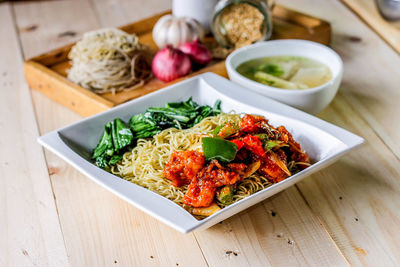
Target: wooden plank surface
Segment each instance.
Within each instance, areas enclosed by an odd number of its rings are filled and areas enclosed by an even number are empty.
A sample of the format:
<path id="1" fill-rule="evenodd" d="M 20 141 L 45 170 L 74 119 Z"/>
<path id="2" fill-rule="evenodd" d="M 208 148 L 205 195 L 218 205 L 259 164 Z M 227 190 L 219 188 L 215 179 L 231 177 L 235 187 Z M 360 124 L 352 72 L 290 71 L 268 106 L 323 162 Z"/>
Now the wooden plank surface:
<path id="1" fill-rule="evenodd" d="M 400 112 L 400 105 L 397 103 L 400 98 L 400 89 L 399 91 L 400 77 L 398 71 L 400 64 L 400 55 L 390 48 L 382 39 L 343 4 L 335 0 L 325 1 L 322 6 L 318 0 L 302 0 L 302 4 L 300 5 L 288 0 L 284 0 L 280 2 L 292 8 L 297 7 L 298 10 L 323 17 L 334 26 L 334 33 L 331 46 L 336 50 L 345 62 L 344 81 L 340 90 L 346 98 L 362 117 L 374 130 L 391 150 L 400 158 L 400 121 L 397 117 Z"/>
<path id="2" fill-rule="evenodd" d="M 14 26 L 10 4 L 6 3 L 0 3 L 0 15 L 1 21 L 0 34 L 2 38 L 0 45 L 0 128 L 1 135 L 0 142 L 0 260 L 0 266 L 68 266 L 67 255 L 62 235 L 42 148 L 37 144 L 36 139 L 39 135 L 29 91 L 23 76 L 23 60 Z"/>
<path id="3" fill-rule="evenodd" d="M 330 20 L 333 26 L 333 47 L 343 57 L 345 65 L 344 81 L 339 94 L 329 108 L 319 114 L 322 118 L 362 135 L 366 140 L 366 145 L 331 166 L 283 192 L 205 231 L 187 235 L 180 234 L 139 211 L 87 179 L 54 155 L 45 152 L 66 247 L 60 245 L 61 232 L 59 222 L 54 219 L 54 204 L 48 193 L 49 185 L 43 157 L 39 148 L 31 145 L 38 134 L 26 87 L 18 86 L 17 91 L 2 90 L 1 114 L 11 114 L 10 109 L 18 110 L 18 116 L 0 120 L 0 131 L 8 130 L 6 137 L 14 143 L 25 141 L 10 157 L 9 153 L 0 152 L 0 171 L 5 171 L 7 177 L 17 172 L 19 180 L 0 180 L 0 211 L 9 215 L 0 217 L 0 235 L 8 237 L 0 242 L 0 266 L 4 262 L 10 266 L 43 265 L 61 266 L 69 261 L 72 266 L 109 266 L 115 264 L 122 266 L 198 266 L 222 266 L 315 265 L 342 266 L 346 265 L 399 266 L 400 222 L 400 164 L 393 151 L 399 156 L 399 145 L 394 141 L 400 134 L 400 128 L 397 118 L 386 114 L 399 114 L 395 100 L 398 99 L 396 68 L 399 64 L 399 56 L 342 4 L 336 1 L 301 0 L 297 1 L 282 0 L 278 3 Z M 24 55 L 31 56 L 70 42 L 87 30 L 103 26 L 120 25 L 168 9 L 169 1 L 162 4 L 154 0 L 147 2 L 99 0 L 95 1 L 50 1 L 14 3 L 14 10 Z M 44 133 L 80 119 L 76 114 L 36 92 L 32 92 L 40 132 Z M 0 45 L 6 45 L 7 55 L 7 69 L 15 67 L 14 75 L 21 68 L 22 60 L 19 52 L 8 4 L 0 4 L 0 22 L 8 21 L 7 27 L 0 29 L 13 38 Z M 23 84 L 20 76 L 2 79 L 4 89 L 7 83 Z M 4 158 L 24 161 L 12 167 L 2 162 Z M 45 199 L 47 209 L 43 211 L 36 199 Z M 9 210 L 9 205 L 17 200 L 18 209 Z M 75 36 L 59 34 L 66 31 L 77 32 Z M 20 249 L 22 244 L 28 247 L 28 256 Z M 28 218 L 26 222 L 17 222 L 15 218 Z M 25 233 L 19 229 L 33 229 Z M 20 185 L 29 185 L 21 191 Z M 19 237 L 10 236 L 17 233 Z"/>
<path id="4" fill-rule="evenodd" d="M 336 1 L 325 1 L 323 7 L 318 6 L 319 0 L 303 0 L 300 6 L 287 0 L 280 2 L 315 15 L 321 15 L 334 25 L 332 46 L 343 58 L 345 67 L 344 78 L 339 93 L 330 107 L 321 113 L 321 117 L 361 135 L 366 139 L 366 145 L 321 173 L 320 177 L 314 176 L 297 185 L 314 211 L 319 215 L 339 247 L 351 264 L 356 265 L 385 266 L 395 266 L 399 264 L 399 238 L 400 226 L 400 200 L 398 196 L 400 189 L 400 167 L 399 160 L 392 153 L 399 157 L 398 143 L 395 138 L 400 135 L 400 123 L 397 117 L 389 114 L 399 114 L 399 107 L 396 101 L 399 97 L 398 85 L 400 81 L 397 74 L 400 58 L 392 49 L 340 2 Z"/>
<path id="5" fill-rule="evenodd" d="M 36 88 L 37 91 L 51 98 L 51 99 L 84 116 L 89 116 L 109 109 L 113 107 L 114 103 L 77 85 L 72 82 L 61 77 L 37 62 L 29 61 L 24 64 L 25 77 L 29 86 Z"/>
<path id="6" fill-rule="evenodd" d="M 217 229 L 218 235 L 209 236 L 207 231 L 184 236 L 168 228 L 122 201 L 78 173 L 66 164 L 50 153 L 46 153 L 48 163 L 54 171 L 52 179 L 65 240 L 72 265 L 82 262 L 99 266 L 106 265 L 116 260 L 127 265 L 146 265 L 152 262 L 164 265 L 197 263 L 203 266 L 206 262 L 210 265 L 227 262 L 227 257 L 230 265 L 239 266 L 244 262 L 262 266 L 267 260 L 272 263 L 281 262 L 327 265 L 332 262 L 342 265 L 348 264 L 316 217 L 307 206 L 295 188 L 291 189 L 290 197 L 284 194 L 277 196 L 276 205 L 277 219 L 278 233 L 268 226 L 267 222 L 271 216 L 268 212 L 255 212 L 244 215 L 254 224 L 253 229 L 259 229 L 255 231 L 242 226 L 232 229 L 232 235 L 237 235 L 238 239 L 226 239 L 223 231 Z M 35 95 L 34 99 L 38 116 L 41 132 L 47 132 L 77 118 L 58 105 L 47 101 L 41 96 Z M 130 6 L 132 12 L 122 22 L 120 17 L 124 12 L 113 9 L 118 16 L 115 20 L 123 24 L 135 18 L 140 20 L 139 13 L 134 14 L 134 10 L 142 10 L 143 3 L 128 1 L 121 3 L 121 9 Z M 29 16 L 25 16 L 28 10 L 36 13 L 46 9 L 34 10 L 34 4 L 27 7 L 25 3 L 16 6 L 17 21 L 22 17 L 27 25 Z M 245 237 L 249 234 L 255 235 L 262 230 L 266 236 L 280 235 L 282 238 L 260 238 L 258 242 Z M 22 47 L 30 46 L 32 42 L 37 42 L 33 46 L 39 47 L 40 40 L 26 37 L 22 41 Z M 43 40 L 52 39 L 45 27 L 36 30 L 36 36 L 43 35 Z M 301 214 L 291 214 L 296 208 L 293 198 L 302 203 Z M 101 10 L 111 2 L 95 1 L 95 10 Z M 241 246 L 237 256 L 225 254 L 226 252 L 237 247 L 238 241 Z M 278 253 L 267 253 L 266 248 L 280 248 Z M 64 12 L 72 13 L 74 5 L 69 8 L 62 4 Z M 261 253 L 258 258 L 252 258 L 254 248 Z M 72 24 L 77 18 L 71 16 L 71 20 L 58 22 Z M 240 217 L 231 219 L 234 224 L 241 221 Z M 139 245 L 143 247 L 142 253 L 135 252 Z M 225 243 L 226 251 L 218 244 Z M 114 22 L 109 12 L 106 17 Z M 264 211 L 263 205 L 259 205 L 258 210 Z M 141 17 L 151 15 L 140 12 Z M 40 18 L 46 18 L 47 14 L 40 14 Z M 159 12 L 153 5 L 152 12 Z M 53 23 L 51 27 L 56 28 L 57 23 Z M 90 18 L 90 11 L 85 15 Z M 78 238 L 84 233 L 85 238 Z M 99 14 L 98 18 L 106 15 Z M 53 13 L 55 7 L 53 2 Z"/>
<path id="7" fill-rule="evenodd" d="M 299 183 L 298 187 L 310 206 L 318 215 L 341 250 L 352 265 L 375 266 L 397 266 L 400 261 L 400 236 L 395 233 L 400 233 L 400 200 L 399 196 L 400 190 L 400 166 L 399 161 L 374 132 L 346 101 L 342 95 L 337 95 L 330 108 L 321 114 L 322 118 L 362 136 L 366 139 L 366 144 L 357 150 L 340 160 L 333 166 Z"/>
<path id="8" fill-rule="evenodd" d="M 305 202 L 296 187 L 292 187 L 259 204 L 205 231 L 194 233 L 210 266 L 330 266 L 349 266 L 348 262 L 342 255 L 337 253 L 338 249 L 335 243 L 331 239 L 318 219 Z"/>
<path id="9" fill-rule="evenodd" d="M 374 0 L 341 0 L 350 8 L 373 29 L 390 45 L 400 54 L 400 21 L 388 21 L 382 17 Z"/>
<path id="10" fill-rule="evenodd" d="M 193 266 L 206 266 L 205 261 L 193 235 L 182 235 L 135 209 L 88 179 L 56 156 L 46 151 L 46 157 L 50 172 L 57 205 L 60 215 L 60 220 L 71 266 L 109 266 L 117 263 L 123 266 L 176 266 L 177 263 L 186 266 L 191 265 L 192 261 L 198 263 Z M 15 11 L 19 28 L 33 24 L 40 24 L 33 35 L 21 38 L 23 50 L 29 53 L 38 54 L 31 48 L 46 46 L 46 40 L 50 40 L 58 36 L 60 31 L 65 30 L 65 25 L 69 25 L 69 30 L 79 32 L 80 26 L 86 29 L 100 27 L 90 3 L 85 1 L 55 1 L 57 2 L 25 3 L 19 3 L 15 5 Z M 80 116 L 36 92 L 32 91 L 41 133 L 47 132 L 82 118 Z M 61 13 L 70 14 L 54 21 L 52 13 Z M 187 253 L 181 249 L 182 246 L 191 252 Z M 70 40 L 66 39 L 62 41 L 69 44 Z M 60 40 L 56 46 L 63 45 Z M 48 30 L 47 25 L 53 29 Z"/>
<path id="11" fill-rule="evenodd" d="M 292 203 L 284 196 L 278 196 L 277 209 L 288 215 L 281 219 L 287 227 L 281 226 L 281 231 L 276 235 L 282 234 L 287 236 L 280 238 L 272 238 L 260 239 L 256 245 L 252 239 L 246 238 L 247 235 L 255 232 L 243 227 L 243 224 L 239 224 L 241 227 L 232 228 L 231 236 L 236 236 L 236 238 L 226 240 L 226 231 L 219 229 L 211 234 L 207 231 L 195 233 L 198 242 L 203 252 L 208 264 L 212 266 L 229 262 L 229 265 L 238 266 L 242 266 L 246 264 L 262 265 L 266 262 L 276 263 L 279 262 L 294 262 L 306 264 L 327 264 L 331 262 L 340 265 L 346 265 L 347 263 L 334 245 L 325 231 L 319 224 L 317 219 L 308 208 L 303 201 L 303 215 L 309 218 L 309 224 L 301 231 L 302 226 L 296 223 L 296 219 L 300 220 L 299 216 L 294 216 L 288 212 L 290 208 L 294 209 L 294 203 Z M 262 212 L 265 209 L 257 208 L 260 214 L 254 213 L 246 216 L 262 225 L 272 216 L 268 213 Z M 266 253 L 264 252 L 257 258 L 252 257 L 254 248 L 259 251 L 264 251 L 266 247 L 273 248 L 280 248 L 279 253 Z M 115 6 L 113 11 L 119 16 L 118 23 L 125 24 L 132 20 L 131 14 L 125 17 L 125 21 L 122 20 L 120 14 L 124 13 L 121 9 L 119 12 Z M 123 1 L 118 8 L 128 8 L 128 6 L 133 10 L 137 9 L 137 3 L 130 1 Z M 103 6 L 107 6 L 114 1 L 103 0 L 95 2 L 95 6 L 99 6 L 98 10 L 104 10 Z M 259 227 L 268 235 L 274 235 L 273 229 L 265 226 Z M 297 239 L 302 241 L 309 246 L 303 246 L 293 245 Z M 113 15 L 107 12 L 107 15 L 100 12 L 99 17 L 107 16 L 108 20 L 112 20 Z M 301 198 L 296 190 L 292 190 L 292 195 L 301 201 Z M 292 240 L 289 243 L 286 237 L 291 235 L 291 231 L 300 234 L 291 236 Z M 227 222 L 228 226 L 231 220 L 235 225 L 241 218 L 233 218 Z M 230 251 L 234 251 L 239 255 L 229 254 L 225 253 Z M 291 257 L 282 256 L 283 253 Z M 304 255 L 310 256 L 304 259 Z M 108 23 L 101 26 L 108 26 Z M 239 242 L 240 247 L 236 246 Z M 117 24 L 110 24 L 114 26 Z"/>

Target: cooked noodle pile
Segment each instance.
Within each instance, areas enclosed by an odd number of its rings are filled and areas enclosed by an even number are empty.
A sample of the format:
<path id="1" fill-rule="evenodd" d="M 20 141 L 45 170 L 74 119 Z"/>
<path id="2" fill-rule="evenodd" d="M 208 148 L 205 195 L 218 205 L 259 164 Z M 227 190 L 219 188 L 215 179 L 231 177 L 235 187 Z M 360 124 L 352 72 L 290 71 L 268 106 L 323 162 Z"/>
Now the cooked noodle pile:
<path id="1" fill-rule="evenodd" d="M 139 139 L 136 147 L 130 152 L 125 153 L 122 160 L 110 170 L 115 174 L 127 180 L 144 187 L 161 195 L 184 207 L 182 200 L 188 186 L 178 188 L 170 185 L 171 181 L 163 177 L 163 170 L 165 165 L 169 160 L 171 153 L 175 151 L 182 151 L 190 149 L 201 149 L 201 135 L 209 133 L 218 126 L 226 124 L 228 122 L 239 124 L 240 120 L 240 115 L 236 114 L 220 114 L 220 115 L 207 118 L 193 127 L 188 129 L 182 130 L 171 128 L 164 130 L 150 139 Z M 234 202 L 238 201 L 250 195 L 267 187 L 272 184 L 266 178 L 257 174 L 255 174 L 241 181 L 233 198 Z M 219 202 L 219 207 L 224 207 Z"/>
<path id="2" fill-rule="evenodd" d="M 80 85 L 97 93 L 116 92 L 127 88 L 132 89 L 142 85 L 147 78 L 151 75 L 151 67 L 145 54 L 143 45 L 139 43 L 137 36 L 128 34 L 120 30 L 112 28 L 106 28 L 95 31 L 88 32 L 84 34 L 82 39 L 71 49 L 69 56 L 72 62 L 72 67 L 69 71 L 68 78 L 72 81 Z"/>

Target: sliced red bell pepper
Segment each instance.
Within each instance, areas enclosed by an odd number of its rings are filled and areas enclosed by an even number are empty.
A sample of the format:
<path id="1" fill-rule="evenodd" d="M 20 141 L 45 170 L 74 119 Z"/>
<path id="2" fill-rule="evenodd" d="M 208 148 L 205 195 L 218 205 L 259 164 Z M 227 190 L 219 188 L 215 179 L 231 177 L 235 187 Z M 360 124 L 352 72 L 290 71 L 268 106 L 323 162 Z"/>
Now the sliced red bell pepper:
<path id="1" fill-rule="evenodd" d="M 243 138 L 244 147 L 251 152 L 259 156 L 263 157 L 265 156 L 265 152 L 262 146 L 262 144 L 260 138 L 256 136 L 250 135 L 248 135 Z"/>
<path id="2" fill-rule="evenodd" d="M 244 144 L 241 140 L 237 139 L 233 140 L 229 140 L 232 142 L 236 144 L 237 146 L 237 150 L 239 151 L 244 145 Z"/>

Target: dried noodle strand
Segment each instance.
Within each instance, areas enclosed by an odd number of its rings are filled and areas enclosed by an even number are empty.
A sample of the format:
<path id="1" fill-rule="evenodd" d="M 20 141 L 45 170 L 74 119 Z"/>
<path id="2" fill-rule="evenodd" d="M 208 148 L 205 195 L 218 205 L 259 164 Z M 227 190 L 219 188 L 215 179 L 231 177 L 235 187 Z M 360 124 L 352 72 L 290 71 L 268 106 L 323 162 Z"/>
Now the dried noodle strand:
<path id="1" fill-rule="evenodd" d="M 131 90 L 140 86 L 151 76 L 150 65 L 148 59 L 145 55 L 145 47 L 139 43 L 137 36 L 128 34 L 120 30 L 112 28 L 106 28 L 85 33 L 82 38 L 71 50 L 69 54 L 72 63 L 72 67 L 69 71 L 68 78 L 72 81 L 80 85 L 97 93 L 117 92 L 123 90 Z M 135 69 L 139 69 L 136 65 L 144 68 L 140 72 Z"/>

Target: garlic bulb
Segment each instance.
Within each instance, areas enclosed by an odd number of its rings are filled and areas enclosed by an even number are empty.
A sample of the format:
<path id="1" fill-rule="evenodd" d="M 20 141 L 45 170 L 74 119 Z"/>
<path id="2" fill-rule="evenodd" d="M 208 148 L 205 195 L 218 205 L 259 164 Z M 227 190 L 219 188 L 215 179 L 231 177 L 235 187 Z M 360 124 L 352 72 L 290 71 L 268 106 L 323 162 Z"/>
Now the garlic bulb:
<path id="1" fill-rule="evenodd" d="M 165 47 L 167 45 L 171 45 L 176 48 L 183 43 L 190 42 L 196 39 L 202 40 L 204 36 L 204 30 L 200 24 L 196 20 L 191 18 L 183 17 L 178 18 L 171 15 L 165 15 L 158 20 L 153 29 L 152 35 L 154 41 L 160 49 Z"/>

